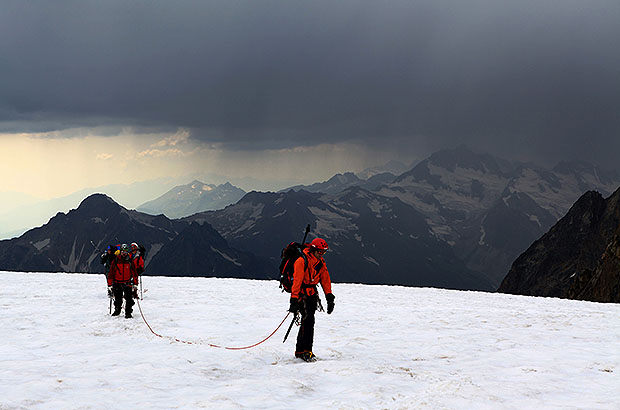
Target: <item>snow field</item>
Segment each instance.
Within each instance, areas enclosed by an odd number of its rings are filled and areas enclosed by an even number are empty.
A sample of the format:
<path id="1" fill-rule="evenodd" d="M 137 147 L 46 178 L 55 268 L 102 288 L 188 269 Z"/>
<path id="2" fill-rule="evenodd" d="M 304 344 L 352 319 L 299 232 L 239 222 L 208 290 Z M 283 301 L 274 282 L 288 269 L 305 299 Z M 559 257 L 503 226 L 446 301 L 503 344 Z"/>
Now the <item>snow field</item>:
<path id="1" fill-rule="evenodd" d="M 620 305 L 424 288 L 335 284 L 336 307 L 332 315 L 317 313 L 314 350 L 321 360 L 311 364 L 293 358 L 297 326 L 283 345 L 282 341 L 290 318 L 273 337 L 255 348 L 239 351 L 211 348 L 208 343 L 234 347 L 254 344 L 271 333 L 286 315 L 289 294 L 281 293 L 276 282 L 206 278 L 144 277 L 143 315 L 156 333 L 198 343 L 189 345 L 154 336 L 145 325 L 136 304 L 133 320 L 109 316 L 105 281 L 102 275 L 0 272 L 0 307 L 0 409 L 113 409 L 118 408 L 325 409 L 620 409 Z"/>

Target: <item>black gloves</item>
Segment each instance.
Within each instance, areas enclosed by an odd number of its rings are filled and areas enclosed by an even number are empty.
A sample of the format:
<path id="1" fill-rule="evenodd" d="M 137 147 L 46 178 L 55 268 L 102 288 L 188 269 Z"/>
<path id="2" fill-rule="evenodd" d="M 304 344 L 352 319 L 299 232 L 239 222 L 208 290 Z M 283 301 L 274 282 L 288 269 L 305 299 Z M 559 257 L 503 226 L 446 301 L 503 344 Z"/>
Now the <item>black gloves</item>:
<path id="1" fill-rule="evenodd" d="M 297 298 L 290 297 L 290 303 L 289 312 L 294 313 L 294 314 L 298 312 L 300 310 L 299 301 Z"/>
<path id="2" fill-rule="evenodd" d="M 301 304 L 298 298 L 295 298 L 291 297 L 290 299 L 290 303 L 289 312 L 293 313 L 297 313 L 301 308 Z M 335 305 L 334 300 L 335 300 L 335 296 L 333 294 L 329 293 L 330 294 L 326 294 L 327 306 L 327 313 L 330 314 L 332 313 Z"/>
<path id="3" fill-rule="evenodd" d="M 330 294 L 326 294 L 327 306 L 327 313 L 330 314 L 332 313 L 335 305 L 334 303 L 335 297 L 333 294 L 329 293 Z"/>
<path id="4" fill-rule="evenodd" d="M 113 290 L 112 286 L 108 286 L 108 297 L 112 298 L 113 296 Z"/>

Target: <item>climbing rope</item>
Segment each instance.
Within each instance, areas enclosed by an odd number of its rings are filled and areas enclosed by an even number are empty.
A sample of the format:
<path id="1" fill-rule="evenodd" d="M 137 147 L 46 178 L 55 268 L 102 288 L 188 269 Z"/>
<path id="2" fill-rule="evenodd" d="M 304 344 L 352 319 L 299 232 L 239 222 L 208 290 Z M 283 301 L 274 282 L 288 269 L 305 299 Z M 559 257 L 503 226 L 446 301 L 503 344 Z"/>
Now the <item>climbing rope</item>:
<path id="1" fill-rule="evenodd" d="M 227 347 L 209 343 L 204 343 L 192 341 L 188 341 L 168 336 L 164 336 L 155 332 L 147 321 L 143 313 L 140 303 L 139 299 L 137 299 L 138 308 L 139 308 L 141 316 L 144 322 L 153 335 L 162 338 L 166 338 L 172 340 L 176 342 L 187 344 L 205 344 L 209 346 L 209 347 L 226 349 L 229 350 L 240 350 L 249 349 L 257 346 L 261 344 L 273 336 L 280 328 L 290 314 L 288 311 L 284 318 L 274 331 L 265 338 L 258 342 L 254 344 L 248 346 L 238 347 Z"/>

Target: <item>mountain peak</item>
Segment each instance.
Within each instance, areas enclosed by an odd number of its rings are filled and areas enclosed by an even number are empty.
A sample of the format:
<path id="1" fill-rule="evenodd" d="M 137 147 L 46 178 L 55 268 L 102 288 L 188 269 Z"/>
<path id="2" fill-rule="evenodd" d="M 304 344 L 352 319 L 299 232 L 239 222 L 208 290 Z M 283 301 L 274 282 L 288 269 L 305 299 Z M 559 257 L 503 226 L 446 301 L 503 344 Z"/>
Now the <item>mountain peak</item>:
<path id="1" fill-rule="evenodd" d="M 484 173 L 489 172 L 496 174 L 502 174 L 503 170 L 497 158 L 489 154 L 479 154 L 474 152 L 464 145 L 461 145 L 453 149 L 447 149 L 436 152 L 429 157 L 429 161 L 434 164 L 454 172 L 457 167 L 479 171 Z"/>
<path id="2" fill-rule="evenodd" d="M 78 209 L 87 208 L 100 208 L 104 207 L 108 208 L 113 207 L 120 207 L 112 198 L 104 194 L 98 193 L 89 196 L 84 199 L 79 205 Z"/>
<path id="3" fill-rule="evenodd" d="M 179 192 L 183 191 L 185 189 L 195 190 L 199 192 L 204 191 L 210 191 L 216 188 L 215 185 L 206 184 L 198 180 L 195 180 L 190 183 L 184 186 L 177 187 L 179 188 Z"/>
<path id="4" fill-rule="evenodd" d="M 190 184 L 175 187 L 159 197 L 153 200 L 140 205 L 137 210 L 153 215 L 164 214 L 171 218 L 182 218 L 200 212 L 224 208 L 226 206 L 236 202 L 244 196 L 246 192 L 228 183 L 221 185 L 206 184 L 198 180 L 194 180 Z"/>
<path id="5" fill-rule="evenodd" d="M 334 182 L 342 184 L 348 184 L 362 181 L 353 173 L 351 172 L 345 172 L 344 174 L 340 174 L 340 173 L 335 175 L 326 182 L 330 183 L 334 183 Z"/>

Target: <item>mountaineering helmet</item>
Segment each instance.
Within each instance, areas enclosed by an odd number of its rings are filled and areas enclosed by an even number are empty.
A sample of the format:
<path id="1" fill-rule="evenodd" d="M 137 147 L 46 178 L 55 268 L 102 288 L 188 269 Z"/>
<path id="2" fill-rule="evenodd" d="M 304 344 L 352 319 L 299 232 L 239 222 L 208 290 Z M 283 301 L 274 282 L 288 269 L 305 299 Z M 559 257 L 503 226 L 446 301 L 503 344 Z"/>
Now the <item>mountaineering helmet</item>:
<path id="1" fill-rule="evenodd" d="M 129 252 L 129 248 L 127 244 L 122 244 L 120 248 L 120 251 L 123 252 Z"/>
<path id="2" fill-rule="evenodd" d="M 327 251 L 328 249 L 328 245 L 326 241 L 320 238 L 316 238 L 312 240 L 311 245 L 312 248 L 321 251 Z"/>

